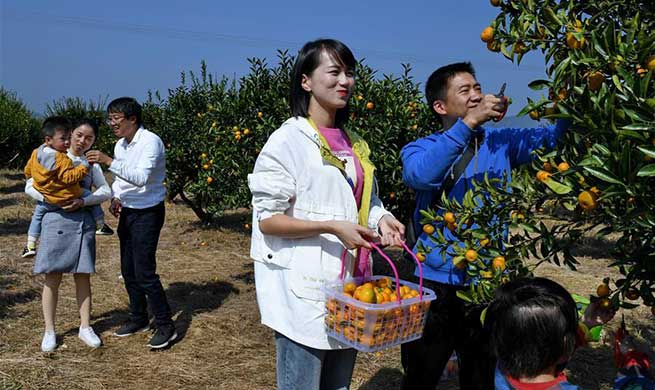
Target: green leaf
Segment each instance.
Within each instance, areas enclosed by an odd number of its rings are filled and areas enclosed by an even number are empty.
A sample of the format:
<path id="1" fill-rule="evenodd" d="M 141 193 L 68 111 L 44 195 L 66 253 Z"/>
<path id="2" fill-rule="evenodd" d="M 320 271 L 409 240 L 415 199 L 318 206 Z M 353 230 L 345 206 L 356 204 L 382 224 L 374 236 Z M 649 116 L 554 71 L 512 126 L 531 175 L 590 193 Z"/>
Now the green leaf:
<path id="1" fill-rule="evenodd" d="M 622 185 L 626 185 L 620 180 L 611 172 L 603 168 L 586 166 L 583 168 L 597 178 L 603 181 L 610 183 Z"/>
<path id="2" fill-rule="evenodd" d="M 463 300 L 470 303 L 474 302 L 473 299 L 471 291 L 458 290 L 456 293 L 457 297 L 458 297 Z"/>
<path id="3" fill-rule="evenodd" d="M 549 178 L 543 181 L 543 183 L 547 185 L 552 191 L 560 195 L 564 195 L 567 194 L 573 190 L 568 186 L 558 182 L 553 179 Z"/>
<path id="4" fill-rule="evenodd" d="M 542 90 L 549 87 L 551 82 L 548 80 L 538 79 L 540 80 L 535 80 L 529 83 L 528 87 L 534 90 Z"/>
<path id="5" fill-rule="evenodd" d="M 655 176 L 655 164 L 651 164 L 647 165 L 638 171 L 637 176 L 642 177 L 651 177 Z"/>
<path id="6" fill-rule="evenodd" d="M 655 130 L 655 126 L 653 124 L 643 123 L 635 123 L 621 127 L 621 129 L 625 130 L 644 131 L 653 131 Z"/>
<path id="7" fill-rule="evenodd" d="M 619 77 L 617 75 L 613 75 L 612 78 L 612 80 L 614 84 L 619 91 L 623 92 L 623 86 L 620 81 Z"/>
<path id="8" fill-rule="evenodd" d="M 651 157 L 655 158 L 655 147 L 637 147 L 637 149 L 641 151 L 643 153 Z"/>

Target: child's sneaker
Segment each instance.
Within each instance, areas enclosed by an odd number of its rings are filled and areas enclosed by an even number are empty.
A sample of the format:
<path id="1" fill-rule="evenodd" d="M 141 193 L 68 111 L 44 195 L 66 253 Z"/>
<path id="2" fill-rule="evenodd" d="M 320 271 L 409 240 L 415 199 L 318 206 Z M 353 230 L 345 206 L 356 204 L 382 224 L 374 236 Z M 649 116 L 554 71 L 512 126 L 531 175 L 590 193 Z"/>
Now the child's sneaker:
<path id="1" fill-rule="evenodd" d="M 21 257 L 24 258 L 32 257 L 36 255 L 36 248 L 31 248 L 27 246 L 25 246 L 22 252 L 22 253 Z"/>
<path id="2" fill-rule="evenodd" d="M 114 234 L 114 230 L 110 228 L 107 224 L 103 224 L 103 225 L 101 228 L 97 229 L 95 234 L 98 235 L 112 235 Z"/>
<path id="3" fill-rule="evenodd" d="M 54 351 L 57 345 L 56 342 L 56 336 L 55 332 L 51 330 L 52 331 L 45 331 L 42 341 L 41 348 L 43 352 L 50 352 Z"/>
<path id="4" fill-rule="evenodd" d="M 80 327 L 79 329 L 78 338 L 82 340 L 86 345 L 92 348 L 98 348 L 102 343 L 99 337 L 95 333 L 91 327 L 84 328 Z"/>

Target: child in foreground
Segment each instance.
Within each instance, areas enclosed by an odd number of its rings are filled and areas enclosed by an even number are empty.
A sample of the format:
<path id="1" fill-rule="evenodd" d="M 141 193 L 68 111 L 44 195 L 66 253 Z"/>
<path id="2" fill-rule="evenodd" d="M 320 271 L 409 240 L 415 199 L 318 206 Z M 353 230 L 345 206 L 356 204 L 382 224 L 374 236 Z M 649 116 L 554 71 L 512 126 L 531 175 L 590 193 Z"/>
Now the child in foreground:
<path id="1" fill-rule="evenodd" d="M 492 349 L 497 358 L 497 367 L 495 377 L 495 389 L 500 390 L 575 390 L 580 388 L 570 383 L 563 371 L 578 345 L 586 344 L 587 329 L 608 321 L 613 317 L 614 311 L 610 309 L 603 309 L 598 301 L 591 304 L 580 319 L 578 319 L 576 304 L 570 294 L 560 284 L 544 278 L 514 280 L 497 289 L 495 300 L 489 306 L 484 324 L 490 329 Z M 620 387 L 619 389 L 633 389 L 630 387 Z"/>
<path id="2" fill-rule="evenodd" d="M 76 167 L 66 153 L 70 145 L 70 138 L 72 127 L 70 121 L 63 117 L 54 116 L 46 119 L 42 127 L 42 134 L 44 138 L 44 143 L 34 150 L 24 169 L 25 177 L 33 180 L 33 188 L 43 195 L 44 201 L 37 202 L 28 231 L 27 246 L 23 249 L 22 257 L 30 257 L 36 255 L 36 244 L 41 232 L 41 222 L 46 212 L 57 210 L 64 204 L 80 197 L 85 193 L 80 184 L 90 170 L 90 165 L 84 158 Z M 100 232 L 105 229 L 104 214 L 100 205 L 90 206 L 91 213 Z M 101 234 L 110 234 L 114 232 L 109 232 Z"/>

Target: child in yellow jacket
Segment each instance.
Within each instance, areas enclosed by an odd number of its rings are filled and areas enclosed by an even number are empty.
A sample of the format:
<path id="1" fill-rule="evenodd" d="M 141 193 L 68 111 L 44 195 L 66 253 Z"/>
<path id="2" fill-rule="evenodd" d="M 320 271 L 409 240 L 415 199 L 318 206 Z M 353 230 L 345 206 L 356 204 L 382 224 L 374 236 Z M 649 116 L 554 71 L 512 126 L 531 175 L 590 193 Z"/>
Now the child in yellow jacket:
<path id="1" fill-rule="evenodd" d="M 28 239 L 27 246 L 23 251 L 22 257 L 28 257 L 36 254 L 36 243 L 41 231 L 41 222 L 45 213 L 59 209 L 59 204 L 79 198 L 85 193 L 80 184 L 90 170 L 90 164 L 84 160 L 79 166 L 74 166 L 72 161 L 66 153 L 70 145 L 71 123 L 65 117 L 48 117 L 44 122 L 42 128 L 42 132 L 45 142 L 33 151 L 30 158 L 25 167 L 24 172 L 27 179 L 33 178 L 33 187 L 44 196 L 44 202 L 37 202 L 28 231 Z M 104 215 L 100 205 L 90 207 L 92 215 L 99 226 L 104 226 Z"/>

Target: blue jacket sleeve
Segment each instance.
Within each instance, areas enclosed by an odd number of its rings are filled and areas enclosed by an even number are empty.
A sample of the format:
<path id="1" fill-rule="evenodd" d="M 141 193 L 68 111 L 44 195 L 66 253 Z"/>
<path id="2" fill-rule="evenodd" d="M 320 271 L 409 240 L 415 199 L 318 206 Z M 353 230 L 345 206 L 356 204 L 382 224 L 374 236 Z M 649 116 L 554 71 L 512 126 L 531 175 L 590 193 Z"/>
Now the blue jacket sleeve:
<path id="1" fill-rule="evenodd" d="M 401 152 L 401 157 L 403 165 L 403 180 L 410 187 L 416 190 L 437 190 L 441 185 L 454 162 L 461 156 L 474 132 L 462 121 L 458 120 L 451 128 L 440 134 L 434 134 L 417 140 L 406 145 Z"/>
<path id="2" fill-rule="evenodd" d="M 558 120 L 557 125 L 538 128 L 516 129 L 503 129 L 498 132 L 509 145 L 511 167 L 514 168 L 520 165 L 530 162 L 534 157 L 532 153 L 537 149 L 544 147 L 549 150 L 554 149 L 558 140 L 560 139 L 562 135 L 569 127 L 569 122 L 564 120 Z"/>

